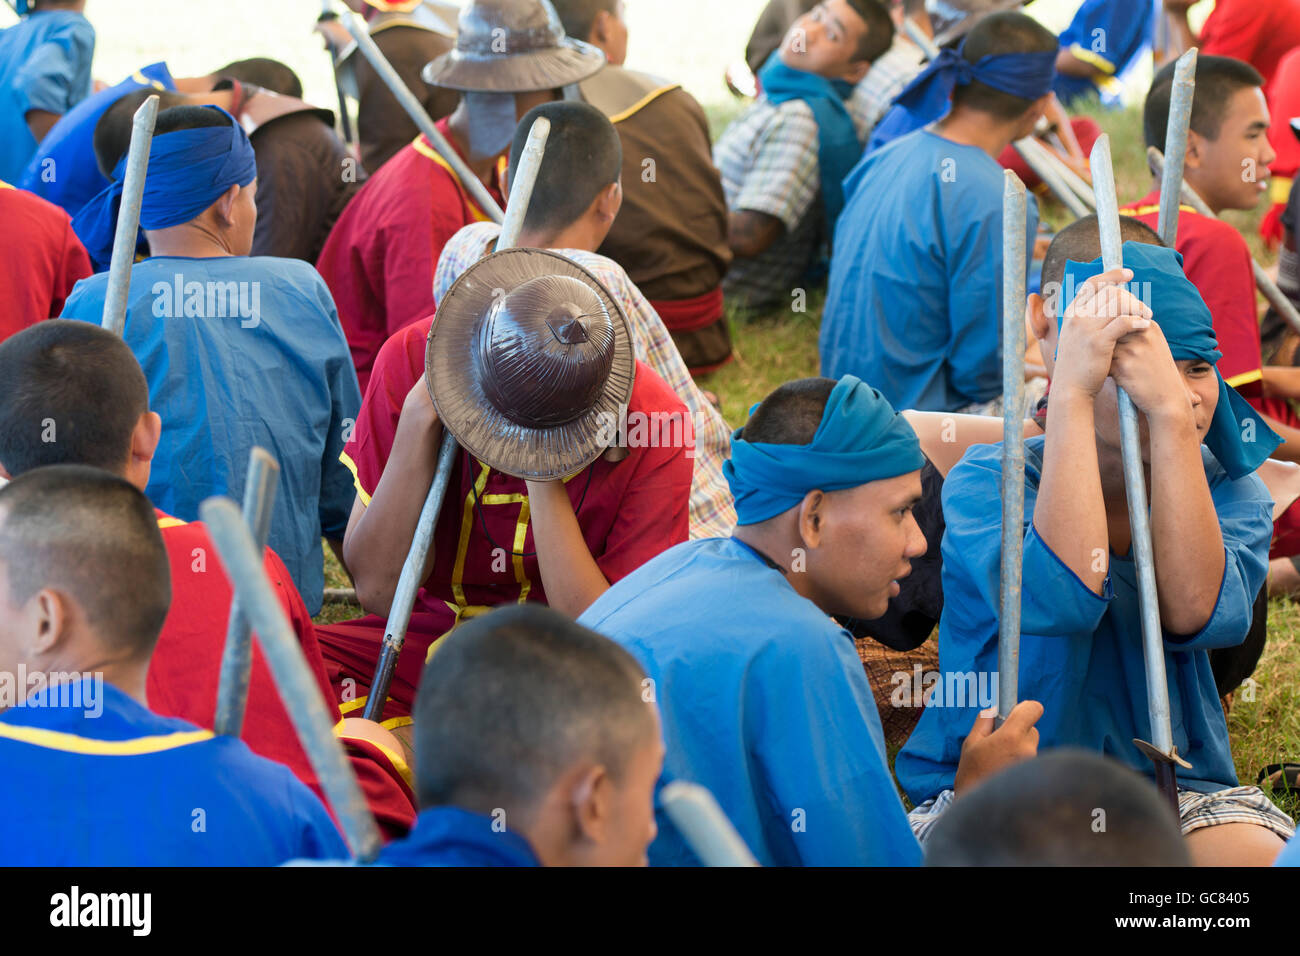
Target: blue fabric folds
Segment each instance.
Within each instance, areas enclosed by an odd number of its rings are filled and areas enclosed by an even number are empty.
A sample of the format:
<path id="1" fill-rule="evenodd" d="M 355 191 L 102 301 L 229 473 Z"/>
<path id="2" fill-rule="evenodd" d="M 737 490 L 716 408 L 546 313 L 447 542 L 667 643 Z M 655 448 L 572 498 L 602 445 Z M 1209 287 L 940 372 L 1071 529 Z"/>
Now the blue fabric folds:
<path id="1" fill-rule="evenodd" d="M 955 88 L 977 80 L 997 90 L 1028 100 L 1036 99 L 1053 90 L 1057 52 L 1011 53 L 984 56 L 972 64 L 964 58 L 964 43 L 956 50 L 946 48 L 896 97 L 890 110 L 874 129 L 866 151 L 870 152 L 901 136 L 941 118 L 948 112 L 950 99 Z"/>
<path id="2" fill-rule="evenodd" d="M 735 499 L 739 525 L 750 525 L 765 521 L 794 507 L 813 489 L 832 491 L 845 489 L 919 470 L 925 462 L 914 430 L 880 393 L 853 375 L 845 375 L 833 389 L 812 442 L 803 446 L 744 441 L 741 428 L 732 435 L 732 455 L 723 470 Z"/>
<path id="3" fill-rule="evenodd" d="M 1194 284 L 1182 272 L 1183 257 L 1171 248 L 1130 241 L 1123 244 L 1123 265 L 1135 274 L 1129 288 L 1149 305 L 1168 342 L 1174 360 L 1200 359 L 1215 365 L 1221 358 L 1209 311 Z M 1219 382 L 1219 400 L 1204 443 L 1233 480 L 1255 471 L 1282 441 L 1267 425 L 1265 419 L 1225 382 L 1216 369 Z M 1089 263 L 1067 261 L 1061 303 L 1072 301 L 1074 291 L 1088 279 L 1104 271 L 1100 257 Z M 1060 308 L 1058 328 L 1066 309 Z"/>
<path id="4" fill-rule="evenodd" d="M 205 107 L 219 110 L 231 121 L 228 126 L 185 129 L 159 135 L 153 139 L 147 169 L 140 218 L 141 229 L 161 229 L 191 221 L 210 206 L 232 185 L 248 186 L 257 175 L 255 156 L 247 135 L 231 115 L 215 106 Z M 72 226 L 94 260 L 106 263 L 111 257 L 127 161 L 125 155 L 113 171 L 113 182 L 88 203 L 74 219 Z"/>
<path id="5" fill-rule="evenodd" d="M 862 146 L 845 103 L 855 88 L 845 81 L 827 79 L 818 75 L 789 67 L 782 61 L 779 50 L 772 54 L 758 74 L 764 95 L 773 103 L 778 105 L 793 99 L 802 99 L 813 112 L 819 135 L 818 163 L 827 234 L 832 234 L 844 204 L 843 181 L 861 156 Z"/>

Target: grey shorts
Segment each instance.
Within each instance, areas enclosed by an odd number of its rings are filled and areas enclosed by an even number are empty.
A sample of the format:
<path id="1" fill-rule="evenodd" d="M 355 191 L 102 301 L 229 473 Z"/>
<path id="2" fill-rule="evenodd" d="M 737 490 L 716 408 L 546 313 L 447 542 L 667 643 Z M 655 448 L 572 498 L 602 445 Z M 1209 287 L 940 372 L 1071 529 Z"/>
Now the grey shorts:
<path id="1" fill-rule="evenodd" d="M 1181 830 L 1184 837 L 1201 828 L 1232 823 L 1245 823 L 1265 827 L 1285 841 L 1295 835 L 1295 822 L 1276 806 L 1258 786 L 1239 786 L 1209 793 L 1201 793 L 1179 789 Z M 924 844 L 933 827 L 954 798 L 954 791 L 949 789 L 916 807 L 909 815 L 909 822 L 918 840 Z"/>

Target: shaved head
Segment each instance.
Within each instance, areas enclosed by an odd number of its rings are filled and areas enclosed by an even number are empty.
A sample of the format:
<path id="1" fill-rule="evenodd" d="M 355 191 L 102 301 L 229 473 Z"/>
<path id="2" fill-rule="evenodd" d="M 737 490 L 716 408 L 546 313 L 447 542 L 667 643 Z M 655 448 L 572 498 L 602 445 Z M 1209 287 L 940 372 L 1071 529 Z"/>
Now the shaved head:
<path id="1" fill-rule="evenodd" d="M 0 558 L 8 583 L 7 603 L 15 609 L 24 606 L 39 590 L 48 589 L 64 594 L 79 606 L 104 646 L 138 659 L 147 659 L 161 631 L 171 601 L 170 566 L 154 510 L 145 496 L 127 481 L 103 470 L 77 465 L 59 465 L 33 469 L 0 489 Z"/>
<path id="2" fill-rule="evenodd" d="M 834 379 L 813 377 L 792 381 L 780 386 L 767 396 L 750 417 L 742 432 L 744 441 L 774 444 L 805 445 L 811 443 L 820 424 L 830 395 L 838 383 Z"/>
<path id="3" fill-rule="evenodd" d="M 1055 235 L 1045 256 L 1041 276 L 1041 286 L 1047 298 L 1050 290 L 1059 290 L 1063 281 L 1067 262 L 1072 260 L 1083 263 L 1092 262 L 1102 254 L 1098 219 L 1095 214 L 1074 221 Z M 1150 227 L 1139 220 L 1120 215 L 1121 241 L 1133 241 L 1146 244 L 1163 245 L 1159 235 Z"/>
<path id="4" fill-rule="evenodd" d="M 526 604 L 503 607 L 461 625 L 437 643 L 422 676 L 414 712 L 417 790 L 420 807 L 453 805 L 485 814 L 504 806 L 526 812 L 535 808 L 564 772 L 580 760 L 602 764 L 613 779 L 619 780 L 636 750 L 652 740 L 657 726 L 652 705 L 642 696 L 644 673 L 633 657 L 617 644 L 542 605 Z"/>

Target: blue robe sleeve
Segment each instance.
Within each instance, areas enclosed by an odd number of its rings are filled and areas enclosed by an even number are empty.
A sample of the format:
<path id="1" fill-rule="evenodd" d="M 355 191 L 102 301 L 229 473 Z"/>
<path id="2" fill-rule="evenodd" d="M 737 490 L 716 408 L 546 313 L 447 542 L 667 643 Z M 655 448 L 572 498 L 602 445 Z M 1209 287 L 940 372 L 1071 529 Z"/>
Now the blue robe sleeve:
<path id="1" fill-rule="evenodd" d="M 322 536 L 341 541 L 345 532 L 355 496 L 353 476 L 340 460 L 340 456 L 352 433 L 361 404 L 361 398 L 356 373 L 333 301 L 323 281 L 318 280 L 317 294 L 321 307 L 329 316 L 338 333 L 338 346 L 328 360 L 327 369 L 331 399 L 331 420 L 321 467 L 319 514 Z"/>
<path id="2" fill-rule="evenodd" d="M 90 68 L 95 42 L 95 33 L 89 22 L 79 17 L 53 31 L 20 68 L 15 82 L 25 102 L 24 111 L 41 110 L 60 115 L 65 113 L 87 96 L 91 91 Z"/>
<path id="3" fill-rule="evenodd" d="M 1000 596 L 1001 562 L 1000 459 L 1002 444 L 973 447 L 950 473 L 944 485 L 942 498 L 946 525 L 942 546 L 945 611 L 963 622 L 960 630 L 996 633 Z M 1027 488 L 1022 571 L 1022 632 L 1045 636 L 1075 636 L 1096 631 L 1109 605 L 1112 593 L 1108 577 L 1101 596 L 1095 593 L 1044 543 L 1032 525 L 1032 503 L 1036 497 L 1037 473 L 1026 466 L 1026 475 L 1033 488 Z"/>
<path id="4" fill-rule="evenodd" d="M 1165 647 L 1173 652 L 1233 647 L 1243 643 L 1251 625 L 1254 602 L 1267 577 L 1269 548 L 1273 528 L 1271 499 L 1261 481 L 1253 474 L 1235 481 L 1222 477 L 1211 490 L 1225 548 L 1225 568 L 1216 604 L 1209 620 L 1196 635 L 1182 636 L 1165 632 Z"/>
<path id="5" fill-rule="evenodd" d="M 348 860 L 353 856 L 333 821 L 316 795 L 304 787 L 294 789 L 293 798 L 295 822 L 299 827 L 297 858 L 315 860 Z"/>
<path id="6" fill-rule="evenodd" d="M 758 654 L 748 670 L 746 695 L 754 706 L 744 706 L 747 748 L 762 772 L 755 791 L 765 797 L 771 814 L 763 823 L 767 832 L 785 831 L 780 841 L 795 848 L 799 861 L 806 866 L 847 865 L 911 866 L 920 864 L 921 850 L 910 828 L 888 766 L 876 706 L 851 638 L 828 621 L 825 626 L 805 635 L 797 653 L 790 653 L 788 642 L 774 642 Z"/>
<path id="7" fill-rule="evenodd" d="M 1144 39 L 1153 19 L 1149 4 L 1111 0 L 1086 0 L 1059 39 L 1061 48 L 1107 75 L 1114 75 L 1124 68 Z"/>

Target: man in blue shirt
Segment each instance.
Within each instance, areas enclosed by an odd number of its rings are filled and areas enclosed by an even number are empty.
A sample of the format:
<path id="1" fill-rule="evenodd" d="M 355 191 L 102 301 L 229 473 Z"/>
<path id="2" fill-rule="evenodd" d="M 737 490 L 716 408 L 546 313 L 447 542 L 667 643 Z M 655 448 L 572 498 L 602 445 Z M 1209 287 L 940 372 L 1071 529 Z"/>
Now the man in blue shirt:
<path id="1" fill-rule="evenodd" d="M 542 605 L 525 604 L 503 607 L 465 623 L 440 640 L 423 673 L 415 708 L 416 789 L 422 810 L 409 837 L 386 847 L 377 862 L 396 866 L 644 866 L 647 846 L 656 834 L 652 797 L 665 755 L 656 709 L 641 668 L 623 648 Z"/>
<path id="2" fill-rule="evenodd" d="M 1058 74 L 1053 89 L 1066 107 L 1077 105 L 1088 97 L 1104 94 L 1107 100 L 1117 102 L 1123 90 L 1118 78 L 1151 42 L 1156 15 L 1150 4 L 1134 0 L 1085 0 L 1059 39 L 1061 49 L 1056 62 Z"/>
<path id="3" fill-rule="evenodd" d="M 880 617 L 926 543 L 910 511 L 921 495 L 922 454 L 914 431 L 878 393 L 850 375 L 839 381 L 806 379 L 782 385 L 757 407 L 746 426 L 735 433 L 726 470 L 740 518 L 734 536 L 682 543 L 645 564 L 597 599 L 579 620 L 622 643 L 642 665 L 661 709 L 667 752 L 662 783 L 684 778 L 710 788 L 756 857 L 764 865 L 917 865 L 921 858 L 889 771 L 879 715 L 852 639 L 829 614 L 868 620 Z M 962 783 L 1034 753 L 1039 706 L 1027 700 L 996 733 L 989 717 L 962 728 L 971 731 Z M 675 827 L 662 814 L 650 857 L 657 866 L 697 862 Z"/>
<path id="4" fill-rule="evenodd" d="M 900 105 L 911 96 L 946 104 L 946 91 L 952 90 L 952 107 L 936 125 L 917 130 L 866 156 L 845 180 L 846 205 L 838 223 L 820 335 L 821 373 L 832 378 L 853 373 L 879 390 L 895 407 L 929 411 L 980 411 L 1001 393 L 1002 171 L 996 160 L 1009 144 L 1031 132 L 1049 100 L 1057 38 L 1028 17 L 1015 13 L 990 15 L 970 32 L 960 54 L 948 51 L 899 96 Z M 1032 249 L 1038 209 L 1030 197 L 1026 239 Z M 990 84 L 1018 90 L 1016 96 Z"/>
<path id="5" fill-rule="evenodd" d="M 346 856 L 347 849 L 320 801 L 285 767 L 255 755 L 237 738 L 215 735 L 183 720 L 159 717 L 146 707 L 146 680 L 150 658 L 171 602 L 169 561 L 152 506 L 139 490 L 117 475 L 85 466 L 59 465 L 31 470 L 0 489 L 0 759 L 10 783 L 0 789 L 0 865 L 85 866 L 277 865 L 292 859 Z"/>
<path id="6" fill-rule="evenodd" d="M 256 217 L 256 165 L 247 135 L 222 109 L 186 106 L 159 112 L 147 174 L 141 220 L 153 256 L 133 266 L 124 338 L 140 362 L 150 386 L 150 405 L 166 422 L 147 492 L 158 508 L 185 521 L 197 520 L 199 502 L 216 493 L 241 498 L 250 447 L 269 449 L 281 465 L 280 487 L 268 543 L 282 557 L 311 615 L 320 611 L 324 585 L 321 537 L 341 542 L 353 499 L 351 473 L 338 461 L 361 402 L 349 351 L 328 288 L 310 265 L 299 260 L 249 256 Z M 73 220 L 93 257 L 109 257 L 124 164 L 118 163 L 117 179 Z M 101 322 L 108 276 L 102 273 L 77 284 L 65 307 L 63 317 Z"/>
<path id="7" fill-rule="evenodd" d="M 83 14 L 86 0 L 33 0 L 31 13 L 27 13 L 28 2 L 21 2 L 18 12 L 26 14 L 21 22 L 0 32 L 0 180 L 15 184 L 39 143 L 58 119 L 91 93 L 91 64 L 95 43 L 95 31 Z"/>
<path id="8" fill-rule="evenodd" d="M 1265 579 L 1273 510 L 1268 491 L 1253 472 L 1280 441 L 1251 407 L 1224 383 L 1215 366 L 1220 356 L 1208 309 L 1181 270 L 1181 258 L 1138 220 L 1123 219 L 1125 270 L 1101 274 L 1097 220 L 1091 216 L 1062 230 L 1048 251 L 1042 276 L 1049 297 L 1031 296 L 1029 314 L 1052 382 L 1045 437 L 1026 440 L 1024 557 L 1019 692 L 1043 703 L 1042 742 L 1045 747 L 1078 746 L 1108 754 L 1140 772 L 1151 773 L 1150 762 L 1133 740 L 1151 740 L 1137 588 L 1118 434 L 1116 385 L 1126 389 L 1140 412 L 1149 477 L 1150 518 L 1174 742 L 1179 757 L 1191 765 L 1177 769 L 1182 830 L 1195 863 L 1265 865 L 1275 857 L 1294 825 L 1257 787 L 1239 787 L 1208 650 L 1241 644 L 1251 623 L 1251 608 Z M 973 676 L 996 674 L 1001 544 L 998 509 L 1001 445 L 974 446 L 948 476 L 944 489 L 943 614 L 938 635 L 943 706 L 929 706 L 895 762 L 898 778 L 914 804 L 913 827 L 923 837 L 952 797 L 961 741 L 972 709 L 946 697 L 947 689 Z"/>

